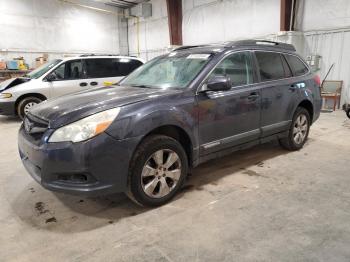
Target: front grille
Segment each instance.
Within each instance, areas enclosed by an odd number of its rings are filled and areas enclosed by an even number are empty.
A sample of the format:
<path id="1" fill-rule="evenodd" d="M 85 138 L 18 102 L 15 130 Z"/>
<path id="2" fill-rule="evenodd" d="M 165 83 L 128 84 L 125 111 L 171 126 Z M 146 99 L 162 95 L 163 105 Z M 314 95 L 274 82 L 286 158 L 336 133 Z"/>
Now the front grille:
<path id="1" fill-rule="evenodd" d="M 32 141 L 36 144 L 39 143 L 43 135 L 48 128 L 48 122 L 42 119 L 37 117 L 30 114 L 27 114 L 25 118 L 24 117 L 23 125 L 24 131 L 28 137 L 30 137 Z"/>

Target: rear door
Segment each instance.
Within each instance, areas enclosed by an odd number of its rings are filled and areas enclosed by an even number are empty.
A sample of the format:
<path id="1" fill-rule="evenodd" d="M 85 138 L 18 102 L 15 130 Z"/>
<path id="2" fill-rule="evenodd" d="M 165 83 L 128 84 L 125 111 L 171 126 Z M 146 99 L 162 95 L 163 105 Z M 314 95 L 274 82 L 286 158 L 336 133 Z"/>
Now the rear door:
<path id="1" fill-rule="evenodd" d="M 45 83 L 50 87 L 52 96 L 55 97 L 84 90 L 86 89 L 86 84 L 84 80 L 85 77 L 83 69 L 83 65 L 81 59 L 75 59 L 77 60 L 72 60 L 64 62 L 60 65 L 54 70 L 49 74 L 54 76 L 53 80 L 49 82 Z"/>
<path id="2" fill-rule="evenodd" d="M 288 129 L 291 121 L 291 116 L 290 112 L 294 110 L 297 94 L 292 86 L 292 73 L 284 57 L 281 53 L 265 51 L 255 51 L 255 55 L 258 67 L 260 78 L 262 99 L 261 120 L 262 136 L 268 136 Z"/>
<path id="3" fill-rule="evenodd" d="M 143 63 L 135 59 L 123 58 L 87 58 L 89 59 L 84 59 L 85 69 L 87 77 L 87 82 L 88 86 L 92 87 L 97 86 L 102 86 L 106 83 L 116 83 L 122 79 L 122 78 L 130 73 Z"/>

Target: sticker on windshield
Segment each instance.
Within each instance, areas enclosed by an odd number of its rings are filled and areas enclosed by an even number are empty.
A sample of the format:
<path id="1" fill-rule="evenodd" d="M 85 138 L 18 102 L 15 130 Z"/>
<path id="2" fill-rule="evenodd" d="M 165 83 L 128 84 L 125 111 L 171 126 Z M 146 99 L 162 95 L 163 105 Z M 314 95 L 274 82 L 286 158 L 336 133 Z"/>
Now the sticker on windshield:
<path id="1" fill-rule="evenodd" d="M 209 58 L 210 54 L 192 54 L 188 56 L 187 55 L 187 59 L 201 59 L 205 60 Z"/>

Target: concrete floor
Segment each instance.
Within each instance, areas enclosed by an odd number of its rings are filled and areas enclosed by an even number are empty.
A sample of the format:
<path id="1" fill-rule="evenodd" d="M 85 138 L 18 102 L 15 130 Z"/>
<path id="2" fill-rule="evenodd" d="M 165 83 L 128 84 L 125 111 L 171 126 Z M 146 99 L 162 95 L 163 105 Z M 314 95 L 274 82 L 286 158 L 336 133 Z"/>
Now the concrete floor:
<path id="1" fill-rule="evenodd" d="M 187 184 L 175 200 L 161 208 L 151 209 L 138 207 L 121 194 L 99 199 L 91 199 L 54 193 L 41 188 L 25 171 L 18 157 L 16 139 L 19 121 L 5 117 L 0 118 L 1 149 L 0 158 L 0 261 L 187 261 L 350 261 L 350 170 L 349 166 L 350 146 L 350 122 L 342 111 L 323 114 L 318 122 L 312 127 L 309 140 L 302 151 L 292 153 L 282 150 L 275 142 L 233 154 L 227 157 L 207 163 L 195 169 Z"/>

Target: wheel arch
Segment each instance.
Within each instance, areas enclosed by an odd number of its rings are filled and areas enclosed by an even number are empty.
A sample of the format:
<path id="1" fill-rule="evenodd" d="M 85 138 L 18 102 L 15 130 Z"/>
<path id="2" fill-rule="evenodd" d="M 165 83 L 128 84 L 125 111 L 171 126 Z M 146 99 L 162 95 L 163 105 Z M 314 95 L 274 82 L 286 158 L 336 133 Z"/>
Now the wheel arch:
<path id="1" fill-rule="evenodd" d="M 140 144 L 148 137 L 152 135 L 163 135 L 168 136 L 176 140 L 181 144 L 185 151 L 188 159 L 189 166 L 192 167 L 193 160 L 193 144 L 189 134 L 182 128 L 176 125 L 170 124 L 168 125 L 164 125 L 157 127 L 152 130 L 151 130 L 143 137 L 139 143 Z"/>
<path id="2" fill-rule="evenodd" d="M 302 101 L 298 104 L 299 105 L 296 107 L 301 107 L 305 108 L 308 112 L 310 116 L 311 123 L 312 125 L 314 114 L 314 110 L 312 102 L 306 99 Z"/>
<path id="3" fill-rule="evenodd" d="M 14 108 L 15 112 L 13 112 L 17 115 L 18 114 L 17 111 L 18 104 L 24 99 L 30 97 L 35 97 L 41 99 L 42 101 L 47 100 L 47 97 L 45 95 L 38 93 L 26 93 L 28 94 L 24 94 L 17 98 L 15 102 L 15 110 Z"/>

